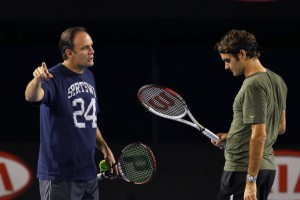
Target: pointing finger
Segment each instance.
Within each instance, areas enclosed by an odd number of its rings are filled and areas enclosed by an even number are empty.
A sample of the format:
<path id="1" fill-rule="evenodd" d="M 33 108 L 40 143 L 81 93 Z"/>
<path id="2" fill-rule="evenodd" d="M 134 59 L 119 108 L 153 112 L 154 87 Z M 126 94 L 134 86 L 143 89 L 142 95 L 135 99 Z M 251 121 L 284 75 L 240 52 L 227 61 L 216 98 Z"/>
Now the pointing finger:
<path id="1" fill-rule="evenodd" d="M 43 69 L 47 69 L 46 63 L 44 62 L 43 61 L 41 66 Z"/>

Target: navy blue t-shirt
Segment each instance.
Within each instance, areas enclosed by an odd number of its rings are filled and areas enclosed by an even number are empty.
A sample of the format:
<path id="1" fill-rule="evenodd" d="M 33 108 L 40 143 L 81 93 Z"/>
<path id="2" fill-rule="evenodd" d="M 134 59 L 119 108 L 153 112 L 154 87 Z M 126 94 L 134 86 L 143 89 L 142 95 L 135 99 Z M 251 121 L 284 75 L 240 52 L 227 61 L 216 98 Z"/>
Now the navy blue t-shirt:
<path id="1" fill-rule="evenodd" d="M 96 178 L 97 169 L 94 161 L 94 157 L 96 140 L 97 116 L 99 110 L 94 77 L 91 71 L 86 68 L 82 74 L 78 74 L 71 71 L 61 64 L 56 65 L 48 70 L 54 77 L 41 83 L 45 94 L 40 107 L 40 145 L 37 175 L 39 179 L 54 180 L 77 181 L 84 181 Z"/>

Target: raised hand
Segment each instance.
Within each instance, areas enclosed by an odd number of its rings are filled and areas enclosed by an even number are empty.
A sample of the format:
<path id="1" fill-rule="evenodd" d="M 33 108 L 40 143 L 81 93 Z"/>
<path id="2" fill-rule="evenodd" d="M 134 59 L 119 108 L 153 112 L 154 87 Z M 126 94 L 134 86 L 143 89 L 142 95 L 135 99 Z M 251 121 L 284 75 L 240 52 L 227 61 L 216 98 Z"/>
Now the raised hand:
<path id="1" fill-rule="evenodd" d="M 49 72 L 45 62 L 42 62 L 42 65 L 35 69 L 33 73 L 33 76 L 38 79 L 43 80 L 47 80 L 53 77 L 54 76 L 50 73 Z"/>

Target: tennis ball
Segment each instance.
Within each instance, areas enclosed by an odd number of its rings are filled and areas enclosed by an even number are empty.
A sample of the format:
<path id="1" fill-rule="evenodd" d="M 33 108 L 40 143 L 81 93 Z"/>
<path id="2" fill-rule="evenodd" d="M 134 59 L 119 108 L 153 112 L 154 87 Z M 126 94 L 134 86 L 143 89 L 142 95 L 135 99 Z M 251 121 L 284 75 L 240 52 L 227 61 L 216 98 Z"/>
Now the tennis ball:
<path id="1" fill-rule="evenodd" d="M 105 160 L 103 160 L 99 163 L 99 167 L 101 172 L 105 172 L 109 170 L 109 166 L 107 164 Z"/>

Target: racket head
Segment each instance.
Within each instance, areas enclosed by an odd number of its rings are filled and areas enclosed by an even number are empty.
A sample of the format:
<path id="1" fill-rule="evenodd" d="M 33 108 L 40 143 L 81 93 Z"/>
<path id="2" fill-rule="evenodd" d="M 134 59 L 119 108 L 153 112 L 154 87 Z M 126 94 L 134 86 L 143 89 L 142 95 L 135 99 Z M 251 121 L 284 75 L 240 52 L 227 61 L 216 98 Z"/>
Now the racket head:
<path id="1" fill-rule="evenodd" d="M 163 86 L 161 86 L 154 84 L 149 84 L 141 87 L 138 92 L 137 96 L 142 105 L 151 112 L 159 116 L 170 119 L 176 119 L 183 118 L 187 113 L 188 108 L 186 103 L 181 96 L 171 89 Z"/>
<path id="2" fill-rule="evenodd" d="M 150 148 L 146 145 L 140 142 L 135 142 L 137 143 L 132 143 L 123 148 L 117 164 L 119 171 L 121 177 L 125 180 L 132 183 L 137 184 L 143 184 L 148 182 L 152 180 L 155 174 L 156 170 L 156 160 L 153 153 Z"/>

